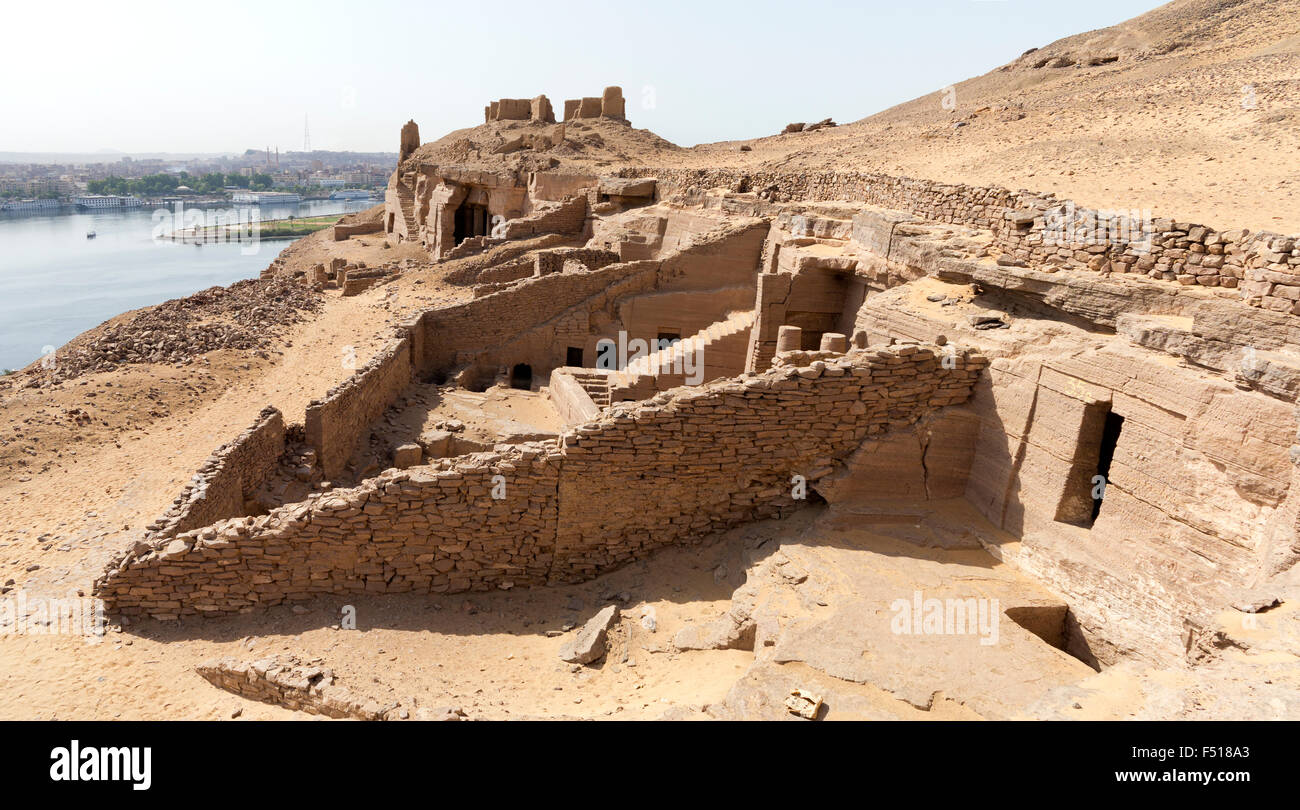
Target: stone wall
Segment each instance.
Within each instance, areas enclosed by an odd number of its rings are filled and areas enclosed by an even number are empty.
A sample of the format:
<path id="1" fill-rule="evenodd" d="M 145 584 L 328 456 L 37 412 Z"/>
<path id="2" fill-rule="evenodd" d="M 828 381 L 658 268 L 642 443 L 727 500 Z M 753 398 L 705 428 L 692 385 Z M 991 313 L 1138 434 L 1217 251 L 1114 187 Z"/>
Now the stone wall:
<path id="1" fill-rule="evenodd" d="M 611 264 L 597 271 L 578 273 L 555 273 L 521 281 L 508 289 L 456 306 L 426 312 L 420 319 L 419 329 L 424 335 L 423 349 L 415 358 L 419 374 L 449 370 L 471 360 L 481 352 L 500 349 L 529 331 L 558 318 L 584 301 L 611 290 L 632 289 L 651 290 L 661 263 L 656 261 Z"/>
<path id="2" fill-rule="evenodd" d="M 384 710 L 373 701 L 361 699 L 336 683 L 332 670 L 323 666 L 305 665 L 292 656 L 274 656 L 249 662 L 239 661 L 230 657 L 207 661 L 196 667 L 196 673 L 215 686 L 246 698 L 308 713 L 339 719 L 384 720 Z"/>
<path id="3" fill-rule="evenodd" d="M 246 515 L 245 503 L 274 470 L 285 448 L 285 426 L 281 412 L 269 405 L 259 415 L 256 421 L 238 436 L 215 451 L 201 466 L 191 482 L 163 516 L 147 527 L 153 537 L 169 537 L 228 518 Z"/>
<path id="4" fill-rule="evenodd" d="M 907 427 L 940 408 L 965 402 L 985 360 L 964 354 L 946 369 L 932 348 L 903 344 L 884 351 L 859 351 L 811 362 L 808 366 L 778 366 L 758 375 L 665 392 L 646 403 L 615 406 L 599 420 L 566 432 L 559 443 L 526 444 L 401 471 L 391 470 L 354 488 L 332 491 L 258 517 L 229 520 L 149 546 L 139 545 L 111 563 L 94 588 L 114 612 L 171 619 L 186 615 L 237 612 L 321 594 L 467 591 L 582 580 L 667 545 L 699 541 L 711 532 L 796 509 L 790 477 L 798 473 L 814 483 L 868 438 Z"/>
<path id="5" fill-rule="evenodd" d="M 564 120 L 606 117 L 625 121 L 625 101 L 620 87 L 612 86 L 604 89 L 600 97 L 584 97 L 580 99 L 572 99 L 564 101 Z"/>
<path id="6" fill-rule="evenodd" d="M 595 270 L 579 270 L 568 254 L 601 262 L 613 256 L 603 251 L 555 252 L 556 259 L 542 262 L 562 261 L 565 271 L 512 282 L 510 286 L 461 305 L 427 312 L 419 319 L 423 348 L 415 354 L 418 374 L 446 371 L 476 360 L 491 364 L 500 359 L 533 364 L 535 373 L 564 363 L 566 345 L 582 348 L 587 357 L 594 358 L 598 339 L 618 334 L 618 304 L 634 296 L 675 291 L 703 292 L 753 281 L 767 225 L 763 220 L 747 220 L 721 225 L 712 220 L 713 230 L 695 232 L 693 244 L 664 259 L 609 264 Z"/>
<path id="7" fill-rule="evenodd" d="M 587 216 L 587 200 L 585 196 L 578 195 L 555 204 L 545 204 L 526 216 L 510 220 L 505 223 L 503 236 L 507 239 L 523 239 L 546 233 L 578 233 L 584 230 Z"/>
<path id="8" fill-rule="evenodd" d="M 529 120 L 547 123 L 554 123 L 555 119 L 550 101 L 545 95 L 540 95 L 532 99 L 500 99 L 489 103 L 484 109 L 486 123 L 498 120 Z"/>
<path id="9" fill-rule="evenodd" d="M 1089 270 L 1106 274 L 1139 274 L 1184 285 L 1236 288 L 1242 300 L 1254 307 L 1300 315 L 1300 237 L 1239 229 L 1223 230 L 1163 217 L 1153 217 L 1145 228 L 1142 218 L 1078 207 L 1051 194 L 952 184 L 858 172 L 750 172 L 734 169 L 701 170 L 638 168 L 621 170 L 620 177 L 656 177 L 660 198 L 677 195 L 690 199 L 719 186 L 739 193 L 752 192 L 771 201 L 858 201 L 942 222 L 989 228 L 1008 260 Z"/>
<path id="10" fill-rule="evenodd" d="M 581 427 L 564 435 L 564 465 L 559 488 L 560 515 L 553 580 L 578 581 L 642 556 L 659 547 L 680 543 L 757 519 L 780 516 L 797 505 L 791 497 L 793 475 L 801 475 L 813 486 L 867 439 L 909 426 L 936 409 L 965 402 L 985 360 L 961 354 L 946 370 L 932 349 L 904 344 L 883 351 L 854 352 L 803 366 L 779 365 L 762 374 L 665 392 L 642 404 L 615 404 L 600 424 Z"/>
<path id="11" fill-rule="evenodd" d="M 305 430 L 307 443 L 316 450 L 325 476 L 330 479 L 340 474 L 359 443 L 366 435 L 372 423 L 380 417 L 412 379 L 412 339 L 404 335 L 391 341 L 369 362 L 346 380 L 333 388 L 321 399 L 312 401 L 307 407 Z"/>
<path id="12" fill-rule="evenodd" d="M 382 220 L 379 221 L 355 224 L 337 224 L 332 227 L 332 236 L 334 241 L 343 241 L 355 235 L 362 235 L 376 233 L 384 231 L 384 224 Z"/>

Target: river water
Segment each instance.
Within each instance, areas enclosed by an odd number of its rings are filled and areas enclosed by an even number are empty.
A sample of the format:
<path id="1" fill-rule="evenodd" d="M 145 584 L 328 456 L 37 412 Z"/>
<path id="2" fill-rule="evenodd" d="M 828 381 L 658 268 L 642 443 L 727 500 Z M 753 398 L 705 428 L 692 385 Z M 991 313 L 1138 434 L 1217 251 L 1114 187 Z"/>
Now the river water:
<path id="1" fill-rule="evenodd" d="M 256 277 L 290 241 L 267 240 L 256 243 L 183 244 L 154 238 L 157 229 L 170 223 L 149 206 L 130 210 L 37 214 L 0 213 L 0 369 L 18 369 L 41 357 L 51 347 L 59 347 L 78 334 L 126 311 L 184 296 L 209 287 Z M 285 206 L 262 206 L 258 216 L 263 220 L 356 212 L 374 206 L 376 201 L 321 201 Z M 88 240 L 86 232 L 94 230 L 96 237 Z"/>

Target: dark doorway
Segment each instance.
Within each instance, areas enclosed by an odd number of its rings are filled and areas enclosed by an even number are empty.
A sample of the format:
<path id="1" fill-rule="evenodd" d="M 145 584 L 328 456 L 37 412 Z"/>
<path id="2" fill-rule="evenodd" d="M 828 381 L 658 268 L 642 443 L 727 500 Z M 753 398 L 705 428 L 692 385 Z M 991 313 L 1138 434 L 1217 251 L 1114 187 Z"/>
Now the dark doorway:
<path id="1" fill-rule="evenodd" d="M 656 342 L 651 351 L 656 351 L 664 349 L 681 340 L 680 332 L 668 331 L 661 330 L 657 334 Z"/>
<path id="2" fill-rule="evenodd" d="M 1101 440 L 1096 475 L 1100 479 L 1103 495 L 1105 487 L 1109 485 L 1111 464 L 1124 421 L 1124 417 L 1109 410 L 1106 414 Z M 1099 515 L 1103 502 L 1102 498 L 1094 498 L 1089 525 L 1096 520 Z"/>
<path id="3" fill-rule="evenodd" d="M 565 365 L 569 367 L 583 367 L 583 348 L 569 346 L 566 351 L 566 358 Z"/>
<path id="4" fill-rule="evenodd" d="M 464 204 L 456 209 L 454 220 L 454 242 L 459 245 L 463 240 L 471 237 L 488 235 L 490 218 L 486 206 L 474 204 Z"/>
<path id="5" fill-rule="evenodd" d="M 514 366 L 511 371 L 510 378 L 510 387 L 523 390 L 531 390 L 532 382 L 532 370 L 530 365 L 521 363 Z"/>

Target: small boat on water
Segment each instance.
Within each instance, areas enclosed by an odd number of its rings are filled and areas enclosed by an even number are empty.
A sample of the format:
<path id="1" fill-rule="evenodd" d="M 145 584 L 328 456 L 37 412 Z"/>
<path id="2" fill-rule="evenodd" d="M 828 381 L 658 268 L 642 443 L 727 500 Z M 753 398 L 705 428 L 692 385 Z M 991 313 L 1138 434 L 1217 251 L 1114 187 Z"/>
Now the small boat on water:
<path id="1" fill-rule="evenodd" d="M 94 239 L 96 236 L 96 232 L 93 230 L 91 230 L 86 233 L 86 239 Z"/>

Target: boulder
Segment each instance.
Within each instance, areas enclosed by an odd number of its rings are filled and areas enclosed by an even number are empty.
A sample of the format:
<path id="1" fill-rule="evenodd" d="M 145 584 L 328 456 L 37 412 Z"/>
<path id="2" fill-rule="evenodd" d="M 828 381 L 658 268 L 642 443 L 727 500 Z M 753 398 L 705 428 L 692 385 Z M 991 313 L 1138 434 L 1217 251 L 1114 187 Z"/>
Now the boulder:
<path id="1" fill-rule="evenodd" d="M 426 431 L 419 436 L 418 443 L 427 457 L 435 459 L 449 457 L 453 438 L 451 431 L 434 429 Z"/>
<path id="2" fill-rule="evenodd" d="M 574 637 L 564 644 L 560 651 L 560 657 L 566 662 L 582 664 L 590 664 L 603 658 L 606 652 L 608 630 L 617 620 L 619 613 L 617 606 L 609 605 L 599 612 L 576 632 Z"/>
<path id="3" fill-rule="evenodd" d="M 419 444 L 411 443 L 399 445 L 393 452 L 393 462 L 394 466 L 400 469 L 405 469 L 410 467 L 419 465 L 422 460 L 422 449 Z"/>
<path id="4" fill-rule="evenodd" d="M 624 197 L 653 198 L 657 182 L 656 178 L 625 178 L 603 177 L 599 179 L 598 190 L 600 194 Z"/>

